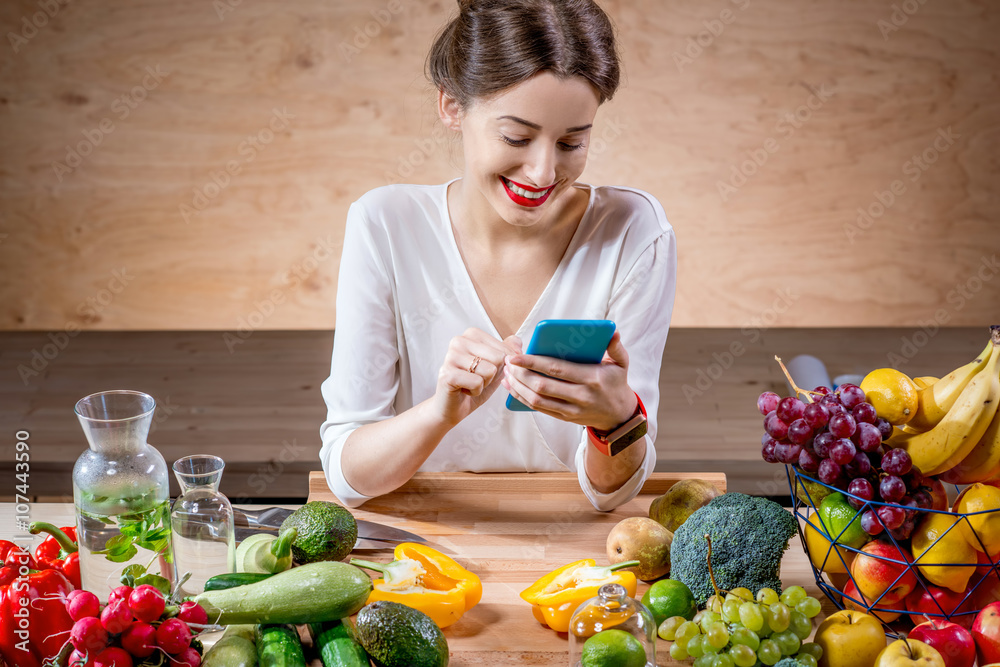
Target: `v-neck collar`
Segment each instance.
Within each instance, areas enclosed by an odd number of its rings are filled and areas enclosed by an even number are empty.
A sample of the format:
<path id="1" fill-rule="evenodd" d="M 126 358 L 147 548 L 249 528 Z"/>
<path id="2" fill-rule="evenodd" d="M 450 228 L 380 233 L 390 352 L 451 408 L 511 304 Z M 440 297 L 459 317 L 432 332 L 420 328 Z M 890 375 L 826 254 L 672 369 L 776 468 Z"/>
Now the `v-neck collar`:
<path id="1" fill-rule="evenodd" d="M 595 189 L 592 185 L 580 183 L 574 183 L 574 187 L 583 186 L 589 188 L 589 196 L 587 206 L 556 268 L 542 292 L 515 333 L 522 341 L 527 333 L 526 328 L 536 317 L 536 312 L 548 294 L 554 287 L 564 270 L 565 264 L 572 255 L 583 228 L 591 213 L 595 197 Z M 447 232 L 455 257 L 461 265 L 470 292 L 473 297 L 483 319 L 488 324 L 492 334 L 501 340 L 502 337 L 482 302 L 467 266 L 458 246 L 448 202 L 448 190 L 451 184 L 457 181 L 461 177 L 457 177 L 444 184 L 442 204 Z"/>

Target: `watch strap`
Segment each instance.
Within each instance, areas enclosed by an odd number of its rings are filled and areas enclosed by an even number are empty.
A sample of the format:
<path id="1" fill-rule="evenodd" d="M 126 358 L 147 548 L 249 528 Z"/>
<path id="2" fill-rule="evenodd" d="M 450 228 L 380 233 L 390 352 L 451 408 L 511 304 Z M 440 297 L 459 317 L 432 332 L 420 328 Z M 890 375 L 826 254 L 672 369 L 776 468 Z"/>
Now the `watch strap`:
<path id="1" fill-rule="evenodd" d="M 602 433 L 591 427 L 586 428 L 590 442 L 603 454 L 610 456 L 614 456 L 646 435 L 648 428 L 645 408 L 639 396 L 635 394 L 637 402 L 636 410 L 631 418 L 608 433 Z"/>

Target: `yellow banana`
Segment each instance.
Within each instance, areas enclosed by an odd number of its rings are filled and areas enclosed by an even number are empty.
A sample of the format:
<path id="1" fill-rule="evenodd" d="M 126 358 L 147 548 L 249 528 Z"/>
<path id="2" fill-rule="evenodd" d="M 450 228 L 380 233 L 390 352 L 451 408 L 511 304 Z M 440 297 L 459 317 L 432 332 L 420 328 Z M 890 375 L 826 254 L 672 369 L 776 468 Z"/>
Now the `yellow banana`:
<path id="1" fill-rule="evenodd" d="M 943 419 L 931 430 L 916 434 L 897 432 L 885 442 L 890 447 L 904 449 L 909 453 L 913 463 L 924 475 L 936 475 L 951 469 L 965 459 L 983 436 L 996 414 L 1000 396 L 1000 327 L 996 327 L 990 355 L 986 367 L 973 376 Z"/>
<path id="2" fill-rule="evenodd" d="M 919 390 L 931 385 L 940 380 L 939 378 L 931 376 L 913 377 L 913 381 L 917 388 Z"/>
<path id="3" fill-rule="evenodd" d="M 922 432 L 930 430 L 940 422 L 951 409 L 964 389 L 974 376 L 981 371 L 989 359 L 993 347 L 992 340 L 975 360 L 953 371 L 936 382 L 918 390 L 918 405 L 916 413 L 906 424 L 912 431 Z"/>
<path id="4" fill-rule="evenodd" d="M 942 481 L 953 484 L 971 484 L 992 479 L 1000 473 L 1000 406 L 982 437 L 977 444 L 965 458 L 957 466 L 939 475 Z"/>

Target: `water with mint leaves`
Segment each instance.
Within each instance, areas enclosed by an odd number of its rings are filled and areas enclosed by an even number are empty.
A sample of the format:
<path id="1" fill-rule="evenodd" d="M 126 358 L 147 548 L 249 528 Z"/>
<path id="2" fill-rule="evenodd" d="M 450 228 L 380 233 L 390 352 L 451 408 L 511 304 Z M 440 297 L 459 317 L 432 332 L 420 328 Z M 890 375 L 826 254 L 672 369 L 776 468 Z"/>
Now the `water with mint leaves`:
<path id="1" fill-rule="evenodd" d="M 77 403 L 75 410 L 90 446 L 77 460 L 73 474 L 74 503 L 76 511 L 82 586 L 104 600 L 109 592 L 120 585 L 121 572 L 130 565 L 138 564 L 174 583 L 174 569 L 171 545 L 168 471 L 163 456 L 146 442 L 155 404 L 153 398 L 139 391 L 108 391 L 88 396 Z"/>

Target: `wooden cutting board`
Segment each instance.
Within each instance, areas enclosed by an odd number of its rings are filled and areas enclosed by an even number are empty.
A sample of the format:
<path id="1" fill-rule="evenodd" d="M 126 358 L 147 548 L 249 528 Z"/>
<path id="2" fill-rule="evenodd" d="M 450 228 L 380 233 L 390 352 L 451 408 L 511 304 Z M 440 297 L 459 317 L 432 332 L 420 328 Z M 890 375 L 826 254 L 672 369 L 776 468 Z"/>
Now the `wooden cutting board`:
<path id="1" fill-rule="evenodd" d="M 518 594 L 543 575 L 564 564 L 584 558 L 594 558 L 600 564 L 607 563 L 605 552 L 606 537 L 615 524 L 627 517 L 648 515 L 649 503 L 681 479 L 704 478 L 725 493 L 726 479 L 723 473 L 654 473 L 636 498 L 611 512 L 597 512 L 582 493 L 575 473 L 420 473 L 394 493 L 371 500 L 352 511 L 356 517 L 406 529 L 424 537 L 434 546 L 480 576 L 483 582 L 483 601 L 445 631 L 455 667 L 470 665 L 531 665 L 564 667 L 569 663 L 567 638 L 539 624 Z M 803 584 L 811 594 L 822 599 L 800 544 L 794 539 L 782 564 L 784 585 Z M 311 473 L 308 500 L 337 501 L 320 471 Z M 658 642 L 658 665 L 683 665 L 669 658 L 667 642 Z M 358 556 L 372 560 L 392 560 L 391 549 Z M 640 582 L 638 597 L 649 587 Z"/>

